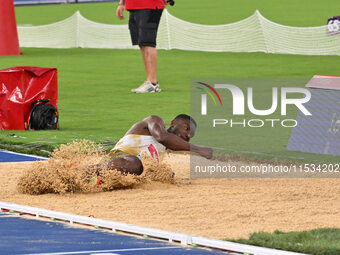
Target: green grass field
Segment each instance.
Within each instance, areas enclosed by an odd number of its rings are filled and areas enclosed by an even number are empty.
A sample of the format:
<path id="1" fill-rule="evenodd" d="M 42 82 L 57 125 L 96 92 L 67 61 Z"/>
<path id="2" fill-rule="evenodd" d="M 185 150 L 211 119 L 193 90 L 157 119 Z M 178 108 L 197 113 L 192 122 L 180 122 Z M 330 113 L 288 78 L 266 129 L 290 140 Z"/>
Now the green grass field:
<path id="1" fill-rule="evenodd" d="M 329 0 L 321 2 L 317 0 L 298 0 L 300 1 L 292 0 L 281 1 L 275 0 L 260 0 L 256 1 L 248 0 L 216 0 L 212 1 L 194 0 L 176 0 L 175 7 L 168 7 L 169 12 L 177 17 L 194 23 L 214 25 L 235 22 L 248 17 L 258 10 L 267 18 L 273 21 L 284 25 L 295 26 L 316 26 L 325 25 L 328 17 L 339 15 L 336 9 L 338 2 L 337 0 Z M 123 24 L 127 23 L 127 19 L 120 21 L 115 17 L 115 11 L 118 3 L 102 3 L 98 4 L 84 4 L 56 5 L 17 7 L 16 11 L 17 24 L 26 24 L 39 25 L 52 23 L 66 18 L 72 15 L 75 11 L 79 10 L 88 19 L 103 23 L 112 24 Z"/>
<path id="2" fill-rule="evenodd" d="M 23 55 L 0 57 L 0 68 L 23 65 L 50 67 L 58 67 L 59 94 L 60 131 L 1 131 L 0 140 L 2 144 L 26 144 L 33 148 L 46 148 L 39 145 L 48 145 L 48 150 L 59 144 L 82 138 L 103 142 L 117 141 L 133 123 L 151 114 L 159 115 L 168 123 L 177 113 L 190 113 L 190 80 L 195 78 L 311 78 L 314 74 L 339 75 L 339 56 L 309 56 L 254 53 L 214 53 L 181 51 L 177 50 L 167 51 L 159 50 L 159 59 L 158 78 L 164 92 L 158 94 L 142 95 L 131 94 L 130 89 L 139 85 L 145 78 L 144 69 L 139 51 L 133 50 L 69 49 L 52 49 L 22 48 Z M 178 0 L 175 7 L 169 9 L 172 14 L 188 21 L 205 24 L 219 24 L 233 22 L 248 17 L 257 9 L 266 17 L 276 22 L 296 26 L 310 26 L 323 25 L 329 16 L 335 15 L 334 10 L 335 0 L 324 3 L 317 1 L 296 1 L 290 0 L 283 3 L 278 1 L 232 1 L 220 0 L 211 2 L 190 0 L 184 1 Z M 231 129 L 228 139 L 229 152 L 234 154 L 244 150 L 253 153 L 262 153 L 270 158 L 290 159 L 297 156 L 308 162 L 323 161 L 338 161 L 337 157 L 303 153 L 289 152 L 285 149 L 290 135 L 291 129 L 274 128 L 257 130 L 258 129 Z M 99 22 L 120 24 L 127 23 L 127 18 L 123 21 L 118 21 L 114 15 L 117 3 L 100 3 L 94 4 L 53 5 L 20 7 L 16 8 L 17 23 L 39 25 L 58 21 L 68 17 L 78 10 L 86 17 Z M 295 119 L 297 111 L 290 111 L 290 117 Z"/>
<path id="3" fill-rule="evenodd" d="M 340 254 L 340 229 L 325 228 L 323 229 L 317 229 L 308 231 L 294 232 L 286 232 L 276 231 L 272 233 L 266 233 L 262 232 L 254 233 L 250 235 L 249 239 L 244 239 L 230 240 L 236 242 L 241 243 L 265 247 L 297 252 L 315 255 L 336 255 Z"/>

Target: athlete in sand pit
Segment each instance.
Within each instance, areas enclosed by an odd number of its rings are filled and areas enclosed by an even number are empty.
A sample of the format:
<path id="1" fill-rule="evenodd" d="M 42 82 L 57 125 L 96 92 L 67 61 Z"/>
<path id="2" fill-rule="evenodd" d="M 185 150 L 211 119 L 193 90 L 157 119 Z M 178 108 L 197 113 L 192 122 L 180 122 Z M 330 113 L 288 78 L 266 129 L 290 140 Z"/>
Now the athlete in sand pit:
<path id="1" fill-rule="evenodd" d="M 139 175 L 143 172 L 143 166 L 141 160 L 141 153 L 145 152 L 155 159 L 159 161 L 159 154 L 167 149 L 170 149 L 176 151 L 193 151 L 206 158 L 211 158 L 213 152 L 211 148 L 189 144 L 190 139 L 194 136 L 197 125 L 193 118 L 184 114 L 180 114 L 171 121 L 170 128 L 166 129 L 165 123 L 162 118 L 155 116 L 150 116 L 141 121 L 134 124 L 127 132 L 122 139 L 121 138 L 109 154 L 113 157 L 109 161 L 95 166 L 100 174 L 100 170 L 105 167 L 107 169 L 116 169 L 124 173 Z"/>

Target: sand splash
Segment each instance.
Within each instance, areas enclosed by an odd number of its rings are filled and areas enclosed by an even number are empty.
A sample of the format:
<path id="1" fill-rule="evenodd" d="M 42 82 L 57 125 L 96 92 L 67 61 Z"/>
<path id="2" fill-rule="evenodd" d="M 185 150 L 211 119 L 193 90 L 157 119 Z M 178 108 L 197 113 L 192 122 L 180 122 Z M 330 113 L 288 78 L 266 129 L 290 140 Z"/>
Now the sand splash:
<path id="1" fill-rule="evenodd" d="M 19 179 L 17 185 L 18 192 L 35 195 L 50 193 L 62 194 L 67 193 L 84 193 L 106 191 L 125 188 L 134 188 L 142 184 L 153 182 L 174 183 L 175 181 L 172 175 L 172 171 L 169 165 L 163 162 L 158 163 L 146 154 L 141 155 L 144 168 L 142 175 L 138 176 L 129 174 L 124 176 L 118 170 L 103 169 L 100 174 L 103 183 L 100 185 L 95 185 L 97 176 L 95 168 L 88 167 L 99 163 L 103 163 L 110 158 L 104 152 L 101 146 L 89 141 L 84 140 L 82 141 L 75 141 L 66 145 L 62 145 L 52 153 L 52 157 L 46 162 L 35 162 Z"/>

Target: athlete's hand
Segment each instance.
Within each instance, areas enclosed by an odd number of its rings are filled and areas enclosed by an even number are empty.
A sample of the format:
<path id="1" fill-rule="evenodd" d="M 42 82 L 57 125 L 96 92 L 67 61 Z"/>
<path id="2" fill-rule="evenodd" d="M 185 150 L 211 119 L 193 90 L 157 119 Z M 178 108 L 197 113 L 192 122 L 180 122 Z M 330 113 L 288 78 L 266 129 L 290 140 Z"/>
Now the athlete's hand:
<path id="1" fill-rule="evenodd" d="M 123 12 L 125 8 L 124 9 L 124 5 L 118 5 L 116 12 L 116 16 L 119 17 L 117 18 L 121 20 L 125 18 L 124 17 Z"/>
<path id="2" fill-rule="evenodd" d="M 168 5 L 168 0 L 162 0 L 164 1 L 164 5 Z"/>
<path id="3" fill-rule="evenodd" d="M 199 151 L 198 150 L 199 155 L 208 159 L 211 159 L 213 155 L 213 150 L 211 148 L 205 147 L 201 147 Z"/>

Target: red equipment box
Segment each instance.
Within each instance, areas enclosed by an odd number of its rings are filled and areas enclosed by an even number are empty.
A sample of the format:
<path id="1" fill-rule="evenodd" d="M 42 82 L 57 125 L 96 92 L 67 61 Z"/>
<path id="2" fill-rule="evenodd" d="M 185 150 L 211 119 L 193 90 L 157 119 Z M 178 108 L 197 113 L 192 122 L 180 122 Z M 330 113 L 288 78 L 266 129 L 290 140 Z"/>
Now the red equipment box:
<path id="1" fill-rule="evenodd" d="M 57 88 L 57 68 L 47 68 L 22 66 L 20 67 L 16 67 L 0 70 L 0 130 L 27 130 L 28 126 L 31 109 L 31 103 L 37 100 L 44 99 L 50 99 L 49 105 L 51 104 L 57 108 L 58 89 Z"/>

